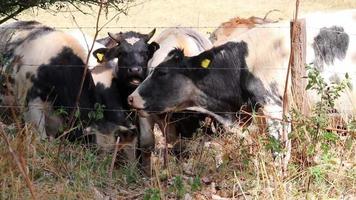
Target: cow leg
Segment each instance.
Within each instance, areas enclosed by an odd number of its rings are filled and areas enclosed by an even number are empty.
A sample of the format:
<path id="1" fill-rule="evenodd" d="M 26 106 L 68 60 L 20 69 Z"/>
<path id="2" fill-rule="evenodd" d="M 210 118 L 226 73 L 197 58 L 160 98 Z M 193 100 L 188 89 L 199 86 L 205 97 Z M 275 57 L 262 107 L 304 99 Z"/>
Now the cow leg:
<path id="1" fill-rule="evenodd" d="M 291 155 L 291 142 L 289 138 L 288 139 L 288 135 L 291 131 L 291 127 L 290 123 L 284 123 L 282 120 L 284 119 L 282 106 L 277 103 L 273 102 L 267 104 L 263 107 L 263 111 L 266 116 L 267 114 L 267 120 L 266 118 L 268 129 L 268 131 L 271 136 L 282 144 L 282 148 L 283 148 L 281 153 L 277 152 L 273 152 L 277 160 L 282 168 L 284 174 L 286 172 L 287 166 L 288 163 Z"/>
<path id="2" fill-rule="evenodd" d="M 136 162 L 136 158 L 137 142 L 137 138 L 135 137 L 131 139 L 130 143 L 125 144 L 124 153 L 128 159 L 128 160 L 130 163 L 134 163 Z"/>
<path id="3" fill-rule="evenodd" d="M 32 124 L 36 127 L 40 134 L 40 138 L 43 139 L 47 139 L 46 129 L 45 124 L 45 102 L 42 101 L 40 97 L 37 97 L 34 99 L 29 100 L 28 105 L 28 109 L 24 114 L 25 121 L 28 122 Z"/>
<path id="4" fill-rule="evenodd" d="M 171 122 L 171 114 L 165 114 L 163 118 L 160 118 L 157 122 L 162 133 L 166 141 L 164 141 L 168 144 L 172 144 L 174 147 L 176 142 L 177 142 L 178 136 L 175 124 Z"/>
<path id="5" fill-rule="evenodd" d="M 146 174 L 151 175 L 151 154 L 154 149 L 155 145 L 155 140 L 153 131 L 154 127 L 154 121 L 151 117 L 145 118 L 141 118 L 140 116 L 139 121 L 139 128 L 140 132 L 139 137 L 139 145 L 141 160 L 142 169 Z"/>

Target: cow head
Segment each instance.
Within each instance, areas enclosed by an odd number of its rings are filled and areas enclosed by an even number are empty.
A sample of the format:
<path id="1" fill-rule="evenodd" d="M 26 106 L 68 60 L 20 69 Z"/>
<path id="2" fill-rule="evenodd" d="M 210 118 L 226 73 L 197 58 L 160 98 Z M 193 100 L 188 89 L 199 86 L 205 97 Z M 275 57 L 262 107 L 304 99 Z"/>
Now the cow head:
<path id="1" fill-rule="evenodd" d="M 167 57 L 166 60 L 156 67 L 153 71 L 146 79 L 128 98 L 128 102 L 130 106 L 138 110 L 141 116 L 146 116 L 151 112 L 161 113 L 171 111 L 177 111 L 195 105 L 196 97 L 204 95 L 197 87 L 195 81 L 192 80 L 192 77 L 199 79 L 203 78 L 208 73 L 208 70 L 198 66 L 195 64 L 200 60 L 204 62 L 203 56 L 206 59 L 205 64 L 209 65 L 210 60 L 207 55 L 202 56 L 195 59 L 189 59 L 188 57 L 184 57 L 183 50 L 176 49 L 170 52 Z"/>
<path id="2" fill-rule="evenodd" d="M 99 62 L 103 62 L 106 60 L 110 60 L 114 58 L 118 58 L 118 65 L 114 71 L 116 77 L 120 84 L 132 89 L 132 91 L 144 80 L 147 74 L 147 65 L 148 61 L 159 47 L 157 43 L 153 42 L 149 44 L 148 42 L 155 33 L 155 29 L 147 34 L 143 34 L 135 32 L 128 32 L 124 33 L 114 34 L 109 33 L 109 37 L 117 43 L 117 45 L 111 48 L 104 48 L 98 49 L 93 52 L 95 56 Z"/>

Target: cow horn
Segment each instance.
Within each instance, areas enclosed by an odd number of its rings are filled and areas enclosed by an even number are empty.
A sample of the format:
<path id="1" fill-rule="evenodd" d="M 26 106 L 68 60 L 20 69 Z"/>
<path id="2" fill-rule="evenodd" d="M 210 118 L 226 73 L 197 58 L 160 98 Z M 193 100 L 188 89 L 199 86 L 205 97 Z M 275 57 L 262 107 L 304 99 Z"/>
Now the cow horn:
<path id="1" fill-rule="evenodd" d="M 115 34 L 108 32 L 109 37 L 118 43 L 120 43 L 120 42 L 121 36 L 120 38 L 121 34 L 122 33 L 118 34 Z"/>
<path id="2" fill-rule="evenodd" d="M 151 32 L 147 34 L 146 39 L 146 41 L 148 41 L 152 38 L 156 31 L 156 28 L 154 28 Z"/>

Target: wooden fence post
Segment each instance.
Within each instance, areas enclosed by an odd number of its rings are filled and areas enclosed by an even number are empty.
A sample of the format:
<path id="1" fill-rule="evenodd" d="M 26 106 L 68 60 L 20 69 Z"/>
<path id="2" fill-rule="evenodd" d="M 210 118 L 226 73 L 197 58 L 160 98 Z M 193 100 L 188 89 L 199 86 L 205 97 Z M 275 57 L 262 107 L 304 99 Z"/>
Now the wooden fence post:
<path id="1" fill-rule="evenodd" d="M 291 105 L 295 107 L 299 110 L 301 114 L 306 115 L 308 114 L 308 110 L 309 108 L 307 99 L 307 94 L 305 89 L 307 84 L 305 64 L 306 64 L 306 24 L 305 19 L 300 19 L 295 22 L 291 21 L 291 27 L 295 24 L 295 29 L 294 36 L 291 28 L 291 54 L 292 54 L 291 59 L 291 85 L 292 101 Z"/>

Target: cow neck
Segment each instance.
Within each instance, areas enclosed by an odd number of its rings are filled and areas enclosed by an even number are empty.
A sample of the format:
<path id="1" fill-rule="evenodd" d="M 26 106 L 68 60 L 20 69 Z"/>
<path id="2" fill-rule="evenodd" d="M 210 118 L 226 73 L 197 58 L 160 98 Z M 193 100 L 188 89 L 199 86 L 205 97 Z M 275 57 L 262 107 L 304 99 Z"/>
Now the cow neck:
<path id="1" fill-rule="evenodd" d="M 239 108 L 235 109 L 235 105 L 232 105 L 228 102 L 222 101 L 218 99 L 215 97 L 209 96 L 200 90 L 198 90 L 199 92 L 197 96 L 199 96 L 197 98 L 193 99 L 194 105 L 186 109 L 189 110 L 199 112 L 210 115 L 222 124 L 227 127 L 232 125 L 236 118 L 235 113 Z M 236 99 L 238 98 L 237 96 Z"/>
<path id="2" fill-rule="evenodd" d="M 244 87 L 243 81 L 239 78 L 232 82 L 225 90 L 218 90 L 219 87 L 214 90 L 211 90 L 209 85 L 202 84 L 198 82 L 195 83 L 195 93 L 196 94 L 192 95 L 197 97 L 191 100 L 195 103 L 190 107 L 187 109 L 189 110 L 200 112 L 207 114 L 213 117 L 222 124 L 226 127 L 232 126 L 237 119 L 237 115 L 243 105 L 255 104 L 255 99 L 254 95 L 250 94 Z M 243 73 L 242 76 L 247 78 L 247 74 Z"/>
<path id="3" fill-rule="evenodd" d="M 127 100 L 128 96 L 137 88 L 129 88 L 126 83 L 118 81 L 118 92 L 120 93 L 121 101 L 123 105 L 124 110 L 125 109 L 129 109 L 131 107 L 128 104 Z"/>

